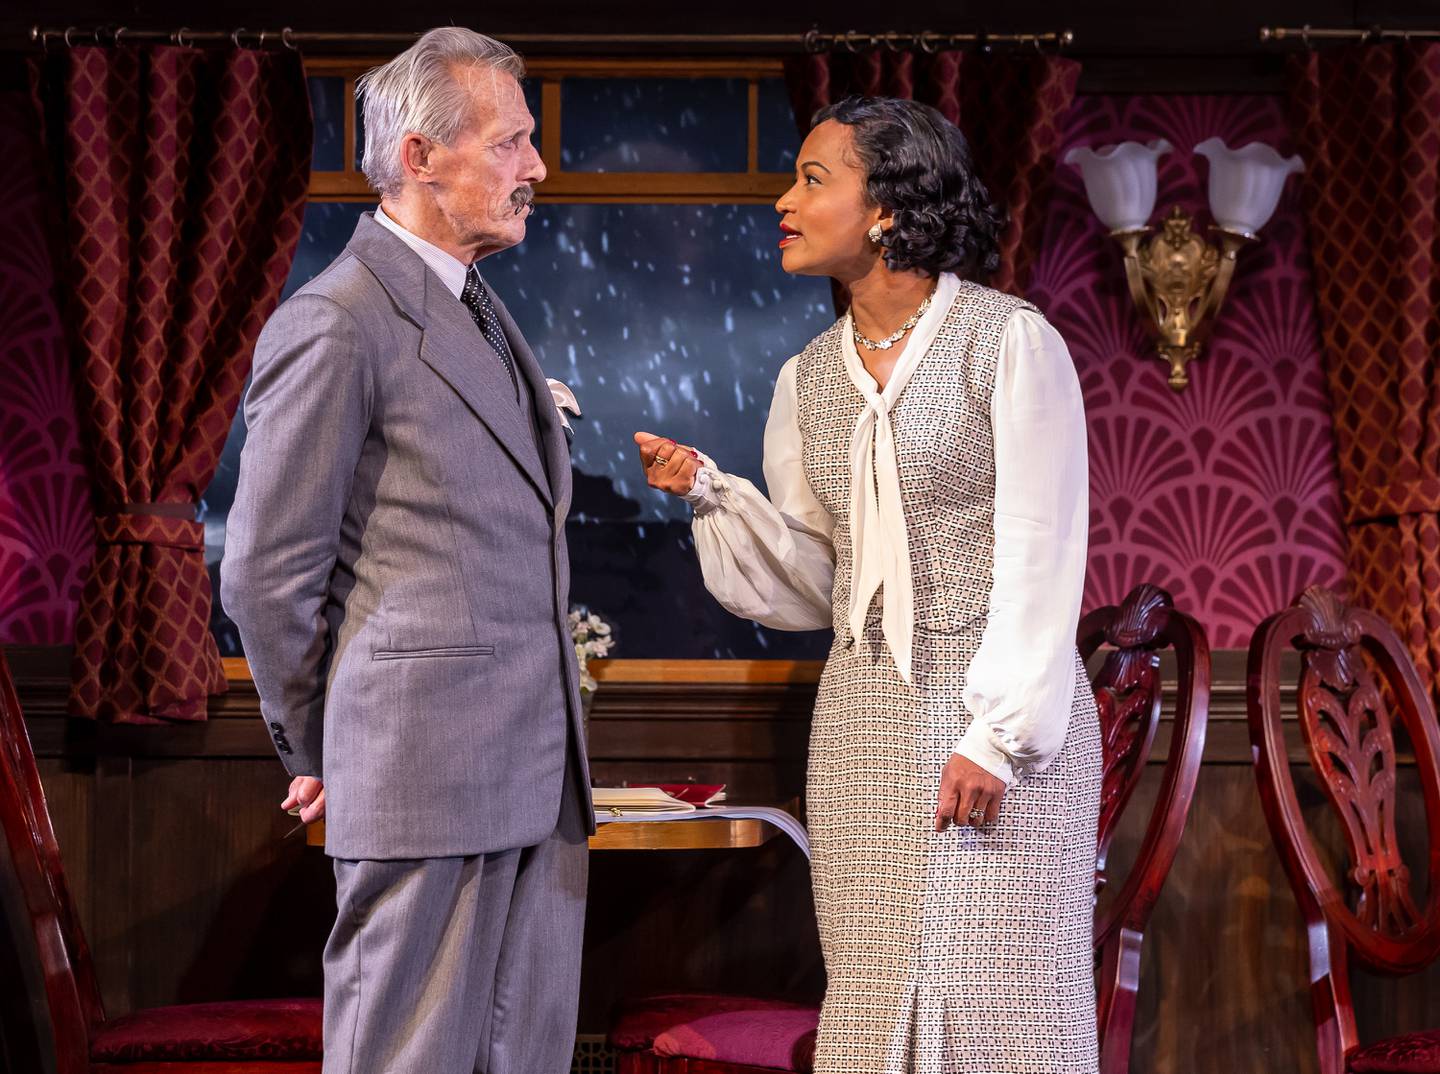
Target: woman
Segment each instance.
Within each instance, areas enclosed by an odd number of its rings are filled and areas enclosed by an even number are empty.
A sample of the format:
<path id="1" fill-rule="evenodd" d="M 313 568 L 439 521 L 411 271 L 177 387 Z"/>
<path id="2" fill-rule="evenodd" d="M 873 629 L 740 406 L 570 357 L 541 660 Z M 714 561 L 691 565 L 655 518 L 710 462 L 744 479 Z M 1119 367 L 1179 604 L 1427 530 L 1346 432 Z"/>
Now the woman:
<path id="1" fill-rule="evenodd" d="M 828 978 L 814 1068 L 822 1074 L 1051 1074 L 1097 1070 L 1091 926 L 1101 755 L 1095 704 L 1074 643 L 1085 565 L 1088 502 L 1084 418 L 1077 379 L 1064 342 L 1031 305 L 970 281 L 996 267 L 1000 216 L 975 175 L 964 136 L 934 109 L 899 99 L 851 99 L 821 111 L 799 154 L 796 184 L 778 201 L 785 271 L 831 277 L 849 290 L 850 311 L 781 369 L 765 435 L 764 467 L 770 500 L 699 453 L 648 433 L 635 435 L 649 484 L 688 499 L 707 588 L 733 613 L 782 629 L 835 628 L 814 714 L 807 785 L 814 893 Z"/>

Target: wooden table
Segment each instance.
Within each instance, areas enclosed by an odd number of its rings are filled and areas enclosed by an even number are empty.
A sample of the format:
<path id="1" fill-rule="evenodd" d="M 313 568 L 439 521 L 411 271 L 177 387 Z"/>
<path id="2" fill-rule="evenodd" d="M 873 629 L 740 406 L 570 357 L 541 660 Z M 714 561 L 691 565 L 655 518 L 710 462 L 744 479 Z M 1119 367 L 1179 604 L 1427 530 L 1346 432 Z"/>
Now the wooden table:
<path id="1" fill-rule="evenodd" d="M 670 850 L 754 848 L 763 845 L 782 833 L 780 829 L 762 819 L 729 817 L 718 815 L 677 820 L 673 823 L 662 820 L 633 821 L 618 819 L 603 821 L 589 841 L 591 850 Z M 323 847 L 325 842 L 325 824 L 323 820 L 307 825 L 306 840 L 308 846 Z M 793 817 L 799 817 L 799 800 L 793 799 L 777 807 Z"/>

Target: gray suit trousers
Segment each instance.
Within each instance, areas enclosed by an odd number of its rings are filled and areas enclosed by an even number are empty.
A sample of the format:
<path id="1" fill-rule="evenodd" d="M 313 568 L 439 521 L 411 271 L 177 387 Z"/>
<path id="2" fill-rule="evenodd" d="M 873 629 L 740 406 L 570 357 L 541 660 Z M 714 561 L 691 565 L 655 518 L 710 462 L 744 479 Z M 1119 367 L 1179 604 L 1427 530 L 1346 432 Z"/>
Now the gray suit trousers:
<path id="1" fill-rule="evenodd" d="M 562 1074 L 570 1069 L 575 1038 L 588 864 L 586 827 L 578 797 L 567 778 L 557 826 L 548 838 L 532 847 L 469 856 L 404 860 L 335 860 L 338 917 L 325 951 L 324 1074 Z"/>

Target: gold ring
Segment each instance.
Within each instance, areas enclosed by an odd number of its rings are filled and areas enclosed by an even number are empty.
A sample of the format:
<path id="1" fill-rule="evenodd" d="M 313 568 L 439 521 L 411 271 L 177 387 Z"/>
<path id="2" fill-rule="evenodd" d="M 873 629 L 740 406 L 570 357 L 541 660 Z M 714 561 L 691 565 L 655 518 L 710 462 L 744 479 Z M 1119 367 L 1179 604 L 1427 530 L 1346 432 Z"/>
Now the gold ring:
<path id="1" fill-rule="evenodd" d="M 977 822 L 985 820 L 985 812 L 982 810 L 974 810 L 972 809 L 969 814 L 969 820 Z"/>
<path id="2" fill-rule="evenodd" d="M 662 467 L 668 464 L 669 458 L 663 459 L 657 454 L 652 460 L 651 467 Z"/>

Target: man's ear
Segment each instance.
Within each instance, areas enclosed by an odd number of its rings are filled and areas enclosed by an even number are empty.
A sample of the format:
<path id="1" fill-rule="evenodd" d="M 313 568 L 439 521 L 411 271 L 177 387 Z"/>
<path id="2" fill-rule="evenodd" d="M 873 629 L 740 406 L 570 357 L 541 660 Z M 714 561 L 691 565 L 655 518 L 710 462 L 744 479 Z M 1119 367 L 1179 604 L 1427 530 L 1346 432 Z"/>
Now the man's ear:
<path id="1" fill-rule="evenodd" d="M 419 182 L 426 183 L 433 181 L 433 174 L 431 168 L 431 156 L 435 144 L 424 135 L 411 131 L 402 140 L 400 150 L 402 166 L 407 176 Z"/>

